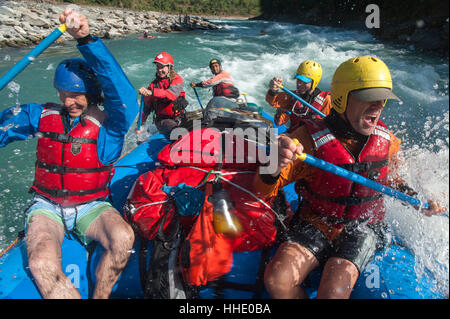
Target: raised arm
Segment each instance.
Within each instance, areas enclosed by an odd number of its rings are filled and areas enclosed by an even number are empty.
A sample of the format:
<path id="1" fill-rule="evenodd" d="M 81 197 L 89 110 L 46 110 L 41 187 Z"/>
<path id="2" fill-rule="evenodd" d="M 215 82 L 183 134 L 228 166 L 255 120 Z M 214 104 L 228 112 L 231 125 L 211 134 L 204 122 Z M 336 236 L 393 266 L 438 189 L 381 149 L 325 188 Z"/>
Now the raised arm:
<path id="1" fill-rule="evenodd" d="M 89 65 L 94 71 L 101 86 L 104 96 L 104 109 L 106 116 L 99 133 L 97 148 L 98 154 L 103 164 L 109 164 L 116 160 L 120 155 L 123 145 L 124 138 L 136 116 L 139 108 L 136 97 L 136 92 L 117 61 L 100 39 L 89 35 L 89 26 L 87 18 L 83 14 L 78 14 L 79 22 L 79 26 L 67 30 L 78 42 L 77 47 Z M 66 10 L 60 17 L 61 23 L 65 23 L 70 14 L 76 14 Z"/>

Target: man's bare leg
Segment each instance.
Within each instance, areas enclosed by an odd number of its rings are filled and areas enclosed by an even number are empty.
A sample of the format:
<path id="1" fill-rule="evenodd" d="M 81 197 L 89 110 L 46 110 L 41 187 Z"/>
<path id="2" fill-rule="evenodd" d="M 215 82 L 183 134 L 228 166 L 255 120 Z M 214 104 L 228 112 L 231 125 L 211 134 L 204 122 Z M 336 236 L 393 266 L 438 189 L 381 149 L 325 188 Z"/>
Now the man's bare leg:
<path id="1" fill-rule="evenodd" d="M 38 214 L 31 217 L 28 225 L 26 239 L 28 260 L 29 266 L 40 292 L 43 298 L 50 299 L 81 298 L 80 293 L 64 273 L 61 267 L 61 245 L 64 238 L 64 230 L 62 225 L 46 216 Z"/>
<path id="2" fill-rule="evenodd" d="M 319 262 L 310 251 L 297 243 L 293 242 L 286 242 L 281 244 L 273 258 L 266 268 L 264 282 L 269 293 L 272 298 L 281 299 L 304 299 L 309 297 L 301 286 L 302 283 L 310 272 L 315 268 L 319 266 Z"/>
<path id="3" fill-rule="evenodd" d="M 134 241 L 134 233 L 131 227 L 125 221 L 115 209 L 108 209 L 101 214 L 89 227 L 86 233 L 86 236 L 99 242 L 105 250 L 96 270 L 96 287 L 94 293 L 93 298 L 98 299 L 105 299 L 109 297 L 113 287 L 128 261 Z"/>
<path id="4" fill-rule="evenodd" d="M 359 276 L 359 272 L 356 266 L 348 260 L 342 258 L 332 257 L 325 264 L 319 288 L 317 294 L 317 299 L 348 299 L 350 296 L 353 288 Z"/>

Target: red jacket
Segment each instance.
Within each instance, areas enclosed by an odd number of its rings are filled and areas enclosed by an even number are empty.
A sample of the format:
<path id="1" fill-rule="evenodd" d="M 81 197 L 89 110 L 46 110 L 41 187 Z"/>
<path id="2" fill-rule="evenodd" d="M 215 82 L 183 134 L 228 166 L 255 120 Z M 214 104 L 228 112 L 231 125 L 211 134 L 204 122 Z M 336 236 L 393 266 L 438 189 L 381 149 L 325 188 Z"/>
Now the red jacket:
<path id="1" fill-rule="evenodd" d="M 85 116 L 69 133 L 65 134 L 65 114 L 62 114 L 60 107 L 55 108 L 47 107 L 42 111 L 39 130 L 43 136 L 38 139 L 37 152 L 37 158 L 34 181 L 32 190 L 64 206 L 77 205 L 99 199 L 105 199 L 109 192 L 108 185 L 114 173 L 113 165 L 103 165 L 100 161 L 97 154 L 97 141 L 100 124 L 94 117 Z"/>
<path id="2" fill-rule="evenodd" d="M 151 82 L 148 88 L 153 94 L 144 98 L 146 108 L 144 109 L 143 116 L 143 122 L 145 122 L 150 112 L 155 111 L 157 118 L 173 118 L 183 113 L 174 109 L 174 101 L 178 98 L 185 98 L 185 93 L 183 90 L 183 78 L 177 74 L 171 83 L 168 77 L 162 78 L 157 77 L 153 82 Z"/>

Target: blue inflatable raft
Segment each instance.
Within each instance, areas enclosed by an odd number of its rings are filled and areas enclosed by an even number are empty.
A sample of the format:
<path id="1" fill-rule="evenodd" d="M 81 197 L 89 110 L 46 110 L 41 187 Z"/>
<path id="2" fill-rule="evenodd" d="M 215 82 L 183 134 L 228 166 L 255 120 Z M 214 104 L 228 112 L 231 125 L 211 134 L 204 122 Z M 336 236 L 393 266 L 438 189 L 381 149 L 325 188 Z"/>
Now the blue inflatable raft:
<path id="1" fill-rule="evenodd" d="M 440 299 L 445 297 L 434 291 L 433 278 L 425 276 L 420 277 L 414 272 L 415 258 L 411 251 L 397 244 L 393 244 L 385 250 L 379 252 L 361 275 L 350 298 L 366 299 Z M 260 262 L 262 254 L 274 255 L 276 247 L 269 251 L 253 251 L 233 254 L 234 263 L 231 271 L 219 281 L 200 291 L 200 297 L 208 299 L 217 298 L 227 298 L 240 299 L 269 297 L 262 284 Z M 156 134 L 130 152 L 115 164 L 116 172 L 111 184 L 112 203 L 117 209 L 121 210 L 131 187 L 138 176 L 155 168 L 155 161 L 160 150 L 170 142 L 160 134 Z M 28 267 L 25 241 L 20 237 L 16 243 L 6 250 L 0 258 L 0 299 L 40 299 L 41 297 Z M 89 298 L 92 294 L 95 283 L 95 270 L 102 253 L 102 248 L 98 245 L 92 249 L 84 247 L 78 241 L 65 238 L 62 247 L 62 270 L 79 290 L 82 298 Z M 135 299 L 144 297 L 140 282 L 139 263 L 140 240 L 135 240 L 134 252 L 113 290 L 110 298 L 128 298 Z M 313 299 L 320 279 L 320 269 L 310 275 L 306 289 Z M 297 205 L 297 197 L 292 183 L 284 189 L 294 211 Z M 279 126 L 279 133 L 286 129 Z M 152 250 L 150 242 L 148 249 Z"/>

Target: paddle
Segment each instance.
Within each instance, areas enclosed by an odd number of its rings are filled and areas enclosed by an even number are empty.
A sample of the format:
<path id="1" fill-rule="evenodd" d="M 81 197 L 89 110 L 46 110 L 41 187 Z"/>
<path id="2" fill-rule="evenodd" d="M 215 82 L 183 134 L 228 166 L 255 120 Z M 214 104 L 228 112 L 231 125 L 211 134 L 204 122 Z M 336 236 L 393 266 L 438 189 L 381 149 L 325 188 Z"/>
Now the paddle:
<path id="1" fill-rule="evenodd" d="M 409 203 L 415 206 L 421 206 L 426 209 L 430 208 L 428 203 L 423 203 L 418 199 L 381 184 L 362 176 L 330 163 L 327 162 L 305 153 L 301 153 L 303 154 L 297 156 L 300 160 L 305 162 L 308 164 L 331 173 L 350 180 L 354 182 L 370 188 L 374 190 Z M 295 144 L 299 144 L 298 140 L 294 138 L 293 140 Z M 444 216 L 448 217 L 448 213 L 445 213 Z"/>
<path id="2" fill-rule="evenodd" d="M 247 107 L 248 105 L 248 103 L 246 95 L 247 97 L 247 93 L 242 92 L 241 95 L 245 96 L 244 97 L 245 103 Z"/>
<path id="3" fill-rule="evenodd" d="M 202 110 L 203 112 L 204 110 L 204 109 L 198 94 L 195 87 L 192 87 L 194 91 L 198 101 Z"/>
<path id="4" fill-rule="evenodd" d="M 310 104 L 305 101 L 301 98 L 282 85 L 280 85 L 280 88 L 284 91 L 289 94 L 296 99 L 318 114 L 323 117 L 327 116 L 326 115 Z"/>
<path id="5" fill-rule="evenodd" d="M 45 38 L 33 49 L 4 75 L 0 79 L 0 91 L 16 76 L 22 71 L 39 55 L 48 47 L 62 35 L 66 30 L 66 26 L 67 25 L 63 24 L 57 28 L 49 35 Z"/>
<path id="6" fill-rule="evenodd" d="M 141 129 L 142 119 L 144 104 L 144 95 L 141 95 L 140 108 L 139 107 L 138 121 L 137 130 L 139 130 Z"/>

